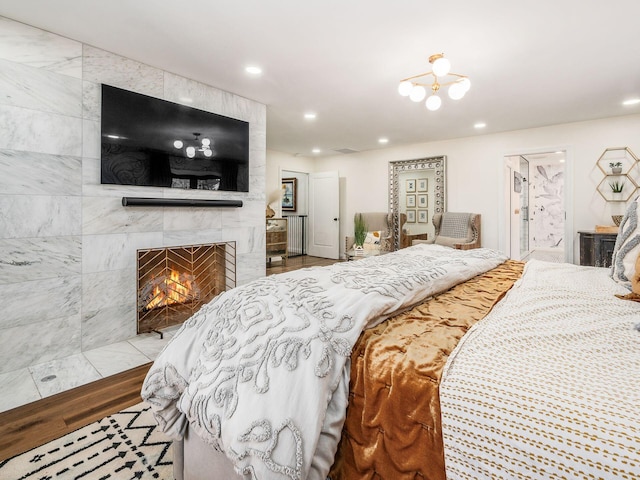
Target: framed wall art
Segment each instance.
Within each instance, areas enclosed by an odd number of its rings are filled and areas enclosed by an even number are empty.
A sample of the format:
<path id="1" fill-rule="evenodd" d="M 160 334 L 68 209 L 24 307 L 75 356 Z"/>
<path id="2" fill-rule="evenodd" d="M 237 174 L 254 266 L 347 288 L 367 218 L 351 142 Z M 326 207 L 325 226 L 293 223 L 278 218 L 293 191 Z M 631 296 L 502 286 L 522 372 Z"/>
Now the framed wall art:
<path id="1" fill-rule="evenodd" d="M 295 212 L 297 208 L 297 180 L 294 176 L 294 178 L 282 178 L 282 200 L 281 207 L 283 211 L 288 211 Z"/>
<path id="2" fill-rule="evenodd" d="M 406 222 L 409 223 L 415 223 L 416 221 L 416 211 L 414 210 L 407 210 L 406 213 L 407 214 L 407 218 Z"/>
<path id="3" fill-rule="evenodd" d="M 426 209 L 428 206 L 428 195 L 426 194 L 420 194 L 418 195 L 417 196 L 417 204 L 418 208 L 421 208 Z"/>
<path id="4" fill-rule="evenodd" d="M 428 221 L 428 211 L 426 210 L 418 210 L 418 223 L 427 223 Z"/>
<path id="5" fill-rule="evenodd" d="M 417 192 L 416 191 L 416 180 L 414 179 L 407 179 L 406 181 L 405 188 L 407 193 Z"/>
<path id="6" fill-rule="evenodd" d="M 420 192 L 427 192 L 428 190 L 428 179 L 426 178 L 422 178 L 417 180 L 417 191 Z"/>
<path id="7" fill-rule="evenodd" d="M 406 198 L 406 204 L 407 208 L 415 208 L 416 206 L 416 195 L 407 195 Z"/>

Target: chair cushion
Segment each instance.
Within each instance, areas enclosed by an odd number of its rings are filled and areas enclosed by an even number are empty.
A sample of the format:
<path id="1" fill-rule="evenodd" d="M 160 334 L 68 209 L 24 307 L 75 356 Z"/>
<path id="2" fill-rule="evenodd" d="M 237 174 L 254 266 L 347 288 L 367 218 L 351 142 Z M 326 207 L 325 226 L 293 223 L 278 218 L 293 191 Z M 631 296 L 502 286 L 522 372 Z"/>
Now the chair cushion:
<path id="1" fill-rule="evenodd" d="M 637 197 L 629 206 L 621 222 L 612 257 L 611 276 L 614 280 L 630 290 L 632 289 L 631 280 L 634 276 L 635 272 L 637 259 L 640 254 L 640 197 Z"/>
<path id="2" fill-rule="evenodd" d="M 466 239 L 456 238 L 454 238 L 441 235 L 439 235 L 435 238 L 434 243 L 439 245 L 454 248 L 454 244 L 461 243 Z"/>
<path id="3" fill-rule="evenodd" d="M 456 239 L 456 243 L 460 243 L 466 241 L 471 240 L 473 235 L 471 228 L 471 213 L 448 212 L 443 215 L 440 228 L 439 237 L 448 237 L 451 239 Z M 436 243 L 443 244 L 437 240 Z"/>

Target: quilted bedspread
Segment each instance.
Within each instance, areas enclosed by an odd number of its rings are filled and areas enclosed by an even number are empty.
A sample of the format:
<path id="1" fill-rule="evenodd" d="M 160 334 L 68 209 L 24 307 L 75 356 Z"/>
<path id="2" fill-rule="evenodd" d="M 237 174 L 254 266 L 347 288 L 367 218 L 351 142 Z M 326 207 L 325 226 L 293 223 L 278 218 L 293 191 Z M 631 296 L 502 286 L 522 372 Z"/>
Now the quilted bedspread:
<path id="1" fill-rule="evenodd" d="M 363 330 L 437 293 L 495 267 L 507 259 L 501 254 L 487 249 L 463 251 L 432 245 L 418 245 L 382 256 L 266 277 L 221 294 L 187 321 L 155 361 L 143 385 L 142 397 L 153 406 L 155 417 L 165 432 L 175 438 L 181 438 L 186 424 L 215 449 L 222 451 L 233 463 L 238 472 L 256 480 L 287 479 L 325 479 L 332 463 L 346 410 L 346 396 L 333 393 L 349 381 L 344 374 L 352 347 Z M 327 422 L 327 411 L 340 412 L 340 417 Z M 343 399 L 344 404 L 335 405 L 334 397 Z"/>
<path id="2" fill-rule="evenodd" d="M 510 478 L 553 479 L 640 479 L 640 332 L 634 327 L 640 321 L 640 304 L 615 298 L 615 294 L 623 294 L 628 291 L 610 279 L 607 269 L 529 261 L 521 279 L 485 319 L 477 323 L 461 341 L 444 369 L 440 392 L 447 478 L 453 480 Z"/>
<path id="3" fill-rule="evenodd" d="M 354 480 L 377 479 L 404 480 L 424 479 L 429 480 L 445 480 L 445 472 L 440 413 L 439 385 L 442 371 L 449 355 L 469 328 L 486 315 L 520 277 L 524 263 L 509 260 L 495 268 L 454 287 L 364 332 L 357 341 L 351 356 L 351 379 L 348 411 L 339 448 L 330 475 L 331 480 Z"/>

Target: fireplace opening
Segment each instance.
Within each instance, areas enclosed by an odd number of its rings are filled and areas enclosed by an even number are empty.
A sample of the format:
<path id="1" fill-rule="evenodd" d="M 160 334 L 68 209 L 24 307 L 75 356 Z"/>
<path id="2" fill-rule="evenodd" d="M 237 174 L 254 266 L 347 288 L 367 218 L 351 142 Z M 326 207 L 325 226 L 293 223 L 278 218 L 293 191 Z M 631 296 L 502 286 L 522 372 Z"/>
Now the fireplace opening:
<path id="1" fill-rule="evenodd" d="M 184 246 L 141 250 L 137 250 L 138 271 L 137 300 L 137 333 L 158 332 L 162 329 L 182 323 L 195 313 L 203 304 L 209 302 L 220 293 L 235 287 L 236 282 L 235 259 L 235 242 L 227 242 L 213 244 Z"/>

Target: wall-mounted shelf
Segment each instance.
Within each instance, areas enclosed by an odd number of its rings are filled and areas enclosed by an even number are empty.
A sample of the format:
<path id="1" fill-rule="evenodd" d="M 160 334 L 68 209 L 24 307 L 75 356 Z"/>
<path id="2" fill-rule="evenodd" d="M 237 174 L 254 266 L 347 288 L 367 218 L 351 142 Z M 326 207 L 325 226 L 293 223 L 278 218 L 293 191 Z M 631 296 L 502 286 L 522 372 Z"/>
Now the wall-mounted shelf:
<path id="1" fill-rule="evenodd" d="M 618 148 L 607 148 L 596 162 L 599 169 L 603 173 L 604 177 L 597 187 L 598 193 L 608 202 L 626 202 L 633 197 L 640 185 L 640 162 L 633 152 L 627 147 L 620 147 Z M 612 187 L 615 183 L 624 185 L 621 192 L 614 192 Z"/>
<path id="2" fill-rule="evenodd" d="M 243 203 L 242 200 L 217 200 L 195 199 L 182 199 L 160 198 L 138 197 L 122 197 L 122 206 L 155 206 L 178 207 L 242 207 Z"/>

